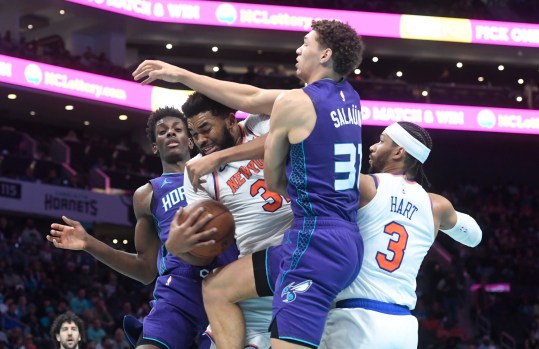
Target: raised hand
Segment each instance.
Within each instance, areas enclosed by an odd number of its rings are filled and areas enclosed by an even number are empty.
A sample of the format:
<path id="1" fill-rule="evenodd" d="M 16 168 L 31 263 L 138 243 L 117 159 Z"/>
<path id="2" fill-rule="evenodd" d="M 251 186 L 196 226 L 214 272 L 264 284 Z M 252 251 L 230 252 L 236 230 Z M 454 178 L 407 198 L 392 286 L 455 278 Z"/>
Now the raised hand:
<path id="1" fill-rule="evenodd" d="M 134 80 L 138 81 L 144 78 L 147 78 L 140 82 L 142 85 L 146 85 L 156 80 L 161 80 L 174 83 L 179 82 L 178 73 L 182 71 L 183 69 L 161 61 L 155 60 L 145 60 L 140 64 L 132 74 Z"/>
<path id="2" fill-rule="evenodd" d="M 51 224 L 51 228 L 50 233 L 46 236 L 47 240 L 53 243 L 55 247 L 64 249 L 77 250 L 83 250 L 86 246 L 89 235 L 78 221 L 72 220 L 65 216 L 62 216 L 62 219 L 67 225 L 56 223 Z"/>
<path id="3" fill-rule="evenodd" d="M 210 173 L 218 167 L 220 166 L 220 162 L 215 152 L 204 156 L 196 159 L 192 159 L 187 162 L 186 167 L 188 175 L 193 187 L 195 192 L 199 189 L 203 189 L 201 185 L 206 182 L 205 180 L 200 178 L 203 176 Z"/>
<path id="4" fill-rule="evenodd" d="M 188 252 L 197 247 L 206 246 L 214 244 L 216 240 L 210 240 L 217 232 L 216 228 L 200 231 L 213 217 L 211 214 L 204 213 L 205 211 L 202 207 L 195 210 L 195 211 L 191 213 L 188 206 L 187 209 L 182 207 L 175 215 L 171 224 L 168 238 L 165 244 L 166 249 L 175 256 Z"/>

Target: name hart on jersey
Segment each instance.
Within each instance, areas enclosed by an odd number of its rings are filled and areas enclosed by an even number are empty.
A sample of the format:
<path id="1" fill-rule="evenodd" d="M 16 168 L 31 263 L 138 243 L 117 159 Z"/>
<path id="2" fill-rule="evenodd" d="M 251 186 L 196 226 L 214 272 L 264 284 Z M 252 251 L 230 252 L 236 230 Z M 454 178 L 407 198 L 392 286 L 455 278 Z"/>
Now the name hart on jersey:
<path id="1" fill-rule="evenodd" d="M 167 193 L 162 199 L 163 210 L 164 208 L 165 212 L 167 211 L 173 207 L 180 202 L 186 200 L 185 195 L 184 187 L 182 186 L 177 188 L 176 188 Z"/>
<path id="2" fill-rule="evenodd" d="M 391 202 L 390 211 L 396 213 L 400 214 L 411 220 L 414 213 L 418 210 L 417 206 L 416 206 L 410 202 L 404 200 L 404 199 L 396 197 L 397 196 L 391 196 Z"/>
<path id="3" fill-rule="evenodd" d="M 252 176 L 253 173 L 258 173 L 264 169 L 264 164 L 263 160 L 257 159 L 256 160 L 252 160 L 245 166 L 241 166 L 236 173 L 235 173 L 228 179 L 226 183 L 230 188 L 233 194 L 247 181 L 245 180 L 248 179 Z"/>
<path id="4" fill-rule="evenodd" d="M 347 125 L 356 125 L 361 126 L 361 110 L 355 104 L 350 107 L 346 108 L 341 108 L 331 111 L 330 114 L 331 119 L 334 121 L 334 127 L 337 128 Z"/>

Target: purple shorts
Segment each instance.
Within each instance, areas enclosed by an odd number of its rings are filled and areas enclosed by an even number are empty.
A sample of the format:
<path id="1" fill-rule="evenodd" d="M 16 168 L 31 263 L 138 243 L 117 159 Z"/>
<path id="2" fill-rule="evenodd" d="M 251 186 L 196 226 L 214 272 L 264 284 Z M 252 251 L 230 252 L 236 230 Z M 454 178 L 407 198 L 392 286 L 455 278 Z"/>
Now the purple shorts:
<path id="1" fill-rule="evenodd" d="M 159 276 L 156 281 L 151 311 L 143 320 L 142 338 L 139 343 L 151 343 L 157 346 L 172 349 L 185 349 L 191 347 L 199 335 L 203 333 L 208 325 L 208 321 L 203 304 L 202 293 L 202 281 L 214 268 L 225 265 L 236 259 L 238 254 L 235 244 L 214 260 L 209 266 L 203 267 L 188 266 L 171 270 L 169 274 Z"/>
<path id="2" fill-rule="evenodd" d="M 335 297 L 355 279 L 359 273 L 363 256 L 363 243 L 357 224 L 334 219 L 323 219 L 319 217 L 311 217 L 296 221 L 294 225 L 285 235 L 281 246 L 271 247 L 264 251 L 257 252 L 252 256 L 257 290 L 260 296 L 274 294 L 273 303 L 272 337 L 317 348 L 321 339 L 329 309 Z"/>

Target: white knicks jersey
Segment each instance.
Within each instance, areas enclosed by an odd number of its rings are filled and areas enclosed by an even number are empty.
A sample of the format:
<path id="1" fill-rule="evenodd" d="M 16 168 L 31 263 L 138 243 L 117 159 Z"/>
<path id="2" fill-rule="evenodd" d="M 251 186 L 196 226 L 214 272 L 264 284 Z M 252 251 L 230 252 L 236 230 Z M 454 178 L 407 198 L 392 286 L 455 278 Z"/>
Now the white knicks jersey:
<path id="1" fill-rule="evenodd" d="M 222 166 L 211 174 L 201 177 L 207 181 L 202 184 L 204 191 L 195 192 L 186 172 L 184 178 L 184 185 L 187 201 L 191 203 L 206 198 L 211 198 L 219 201 L 228 207 L 234 217 L 236 225 L 236 241 L 241 257 L 266 248 L 281 244 L 284 232 L 290 227 L 293 221 L 293 216 L 289 201 L 280 195 L 267 190 L 264 178 L 264 163 L 262 159 L 244 161 L 232 162 Z M 243 136 L 243 144 L 259 136 L 269 132 L 269 117 L 260 115 L 249 115 L 246 119 L 239 123 Z"/>
<path id="2" fill-rule="evenodd" d="M 415 308 L 416 300 L 416 277 L 423 260 L 435 239 L 435 229 L 431 201 L 429 196 L 422 186 L 415 182 L 406 180 L 403 175 L 383 174 L 377 174 L 373 176 L 377 182 L 377 192 L 372 201 L 358 211 L 358 223 L 364 244 L 364 256 L 362 266 L 359 274 L 352 284 L 338 295 L 336 300 L 355 298 L 362 298 L 407 306 L 411 310 Z"/>

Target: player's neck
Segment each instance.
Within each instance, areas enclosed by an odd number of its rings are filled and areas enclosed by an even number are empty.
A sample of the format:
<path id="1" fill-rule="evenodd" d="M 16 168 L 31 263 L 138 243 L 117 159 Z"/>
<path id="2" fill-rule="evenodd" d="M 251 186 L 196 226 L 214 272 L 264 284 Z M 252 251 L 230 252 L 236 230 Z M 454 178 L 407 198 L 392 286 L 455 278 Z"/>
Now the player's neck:
<path id="1" fill-rule="evenodd" d="M 174 163 L 170 163 L 162 162 L 162 165 L 163 173 L 183 173 L 185 169 L 185 167 L 186 161 L 181 161 Z"/>
<path id="2" fill-rule="evenodd" d="M 321 70 L 317 72 L 312 74 L 307 80 L 306 82 L 307 84 L 311 84 L 315 82 L 320 80 L 327 79 L 334 81 L 335 83 L 340 82 L 343 78 L 341 75 L 337 73 L 332 70 L 326 69 L 321 69 Z"/>

